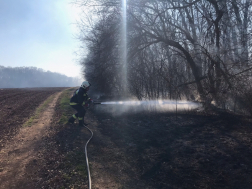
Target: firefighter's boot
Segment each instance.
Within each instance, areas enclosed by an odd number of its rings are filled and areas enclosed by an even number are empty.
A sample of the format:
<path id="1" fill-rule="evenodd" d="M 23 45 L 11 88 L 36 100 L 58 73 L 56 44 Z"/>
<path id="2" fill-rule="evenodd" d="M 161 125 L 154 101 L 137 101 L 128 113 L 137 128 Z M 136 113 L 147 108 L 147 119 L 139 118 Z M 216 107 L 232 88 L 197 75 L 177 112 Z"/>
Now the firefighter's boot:
<path id="1" fill-rule="evenodd" d="M 69 118 L 68 123 L 69 123 L 73 124 L 75 120 L 75 119 L 76 118 L 73 117 Z"/>
<path id="2" fill-rule="evenodd" d="M 79 120 L 79 126 L 81 127 L 89 125 L 83 121 L 85 120 Z"/>

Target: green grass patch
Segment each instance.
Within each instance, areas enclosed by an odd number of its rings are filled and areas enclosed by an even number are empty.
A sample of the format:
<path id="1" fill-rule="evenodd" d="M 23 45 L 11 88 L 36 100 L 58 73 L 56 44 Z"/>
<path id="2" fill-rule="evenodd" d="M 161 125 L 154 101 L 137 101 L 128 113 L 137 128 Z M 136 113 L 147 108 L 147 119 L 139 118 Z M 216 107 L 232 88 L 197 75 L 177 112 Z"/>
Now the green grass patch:
<path id="1" fill-rule="evenodd" d="M 35 111 L 34 115 L 29 118 L 30 119 L 26 121 L 23 125 L 23 127 L 28 127 L 32 126 L 32 125 L 36 119 L 38 119 L 40 115 L 53 100 L 55 96 L 55 95 L 56 94 L 52 95 L 45 100 L 42 105 L 39 106 Z"/>
<path id="2" fill-rule="evenodd" d="M 58 123 L 62 124 L 66 124 L 68 122 L 69 116 L 70 118 L 72 111 L 73 113 L 73 110 L 69 104 L 70 102 L 70 98 L 71 98 L 74 91 L 75 90 L 76 90 L 75 88 L 71 88 L 66 90 L 61 94 L 60 101 L 60 109 L 62 113 L 62 114 L 58 122 Z"/>
<path id="3" fill-rule="evenodd" d="M 76 166 L 76 169 L 80 175 L 84 177 L 85 176 L 86 178 L 87 174 L 87 167 L 86 163 L 82 163 L 84 164 L 80 164 Z"/>
<path id="4" fill-rule="evenodd" d="M 62 175 L 65 180 L 70 181 L 71 180 L 71 176 L 69 176 L 69 175 L 65 173 Z"/>
<path id="5" fill-rule="evenodd" d="M 85 155 L 84 151 L 76 150 L 75 150 L 66 155 L 66 162 L 71 162 L 71 164 L 65 164 L 65 166 L 69 169 L 75 170 L 76 173 L 83 177 L 87 177 L 87 169 Z M 67 174 L 70 175 L 72 174 Z"/>
<path id="6" fill-rule="evenodd" d="M 78 150 L 80 149 L 76 149 L 67 153 L 63 161 L 64 162 L 61 167 L 62 171 L 62 178 L 65 180 L 66 184 L 66 188 L 73 188 L 69 186 L 72 186 L 76 184 L 81 184 L 81 179 L 86 179 L 88 176 L 86 164 L 85 155 L 84 151 Z"/>

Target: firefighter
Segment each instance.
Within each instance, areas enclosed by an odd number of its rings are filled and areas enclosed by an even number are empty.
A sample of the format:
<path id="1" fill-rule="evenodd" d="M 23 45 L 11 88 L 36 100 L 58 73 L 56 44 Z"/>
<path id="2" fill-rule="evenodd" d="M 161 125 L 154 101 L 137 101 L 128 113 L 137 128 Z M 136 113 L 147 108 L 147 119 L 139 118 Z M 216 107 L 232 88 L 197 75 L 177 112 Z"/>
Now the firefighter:
<path id="1" fill-rule="evenodd" d="M 88 97 L 87 92 L 89 89 L 89 88 L 91 85 L 88 81 L 84 81 L 81 85 L 81 87 L 75 91 L 70 101 L 70 106 L 76 110 L 77 112 L 76 114 L 72 115 L 72 117 L 67 121 L 70 123 L 74 123 L 75 119 L 78 118 L 79 122 L 79 126 L 85 126 L 88 124 L 84 122 L 84 118 L 86 111 L 84 107 L 89 107 L 90 104 L 93 103 L 93 100 Z"/>

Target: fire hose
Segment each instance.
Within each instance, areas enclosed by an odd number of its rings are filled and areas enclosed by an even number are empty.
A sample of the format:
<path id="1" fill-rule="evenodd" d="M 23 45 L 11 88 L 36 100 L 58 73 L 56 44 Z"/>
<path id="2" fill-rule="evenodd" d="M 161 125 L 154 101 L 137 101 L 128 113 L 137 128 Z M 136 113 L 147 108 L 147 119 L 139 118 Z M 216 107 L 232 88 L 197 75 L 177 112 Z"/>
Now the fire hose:
<path id="1" fill-rule="evenodd" d="M 89 165 L 88 157 L 87 150 L 87 146 L 89 142 L 92 138 L 93 137 L 93 133 L 91 129 L 86 126 L 85 127 L 90 131 L 91 135 L 91 136 L 88 140 L 85 145 L 85 155 L 87 167 L 88 177 L 89 185 L 89 189 L 91 189 L 92 185 L 91 187 L 91 177 Z M 92 104 L 101 104 L 101 102 L 95 102 Z"/>
<path id="2" fill-rule="evenodd" d="M 85 127 L 90 131 L 91 135 L 91 136 L 86 143 L 85 148 L 85 154 L 87 166 L 88 175 L 89 185 L 89 189 L 91 189 L 91 179 L 89 165 L 88 157 L 87 152 L 87 146 L 89 142 L 92 138 L 93 137 L 93 133 L 91 129 L 89 129 L 86 125 Z"/>

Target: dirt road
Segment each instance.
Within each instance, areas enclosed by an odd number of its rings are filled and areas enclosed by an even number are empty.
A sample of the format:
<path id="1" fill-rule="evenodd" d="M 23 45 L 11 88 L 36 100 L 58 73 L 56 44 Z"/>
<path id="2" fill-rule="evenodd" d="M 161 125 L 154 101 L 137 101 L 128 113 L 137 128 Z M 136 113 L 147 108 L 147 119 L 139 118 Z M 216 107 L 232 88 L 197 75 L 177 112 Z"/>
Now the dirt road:
<path id="1" fill-rule="evenodd" d="M 45 110 L 39 118 L 31 127 L 25 127 L 21 128 L 18 134 L 12 139 L 8 141 L 4 148 L 0 152 L 0 170 L 1 168 L 0 177 L 0 189 L 27 188 L 34 188 L 25 182 L 30 178 L 26 178 L 27 173 L 24 171 L 29 171 L 28 166 L 32 169 L 32 164 L 36 164 L 39 158 L 39 151 L 38 144 L 42 137 L 46 136 L 48 130 L 50 126 L 50 123 L 54 114 L 54 108 L 56 104 L 57 100 L 61 93 L 62 92 L 58 92 L 55 96 L 53 100 Z"/>

